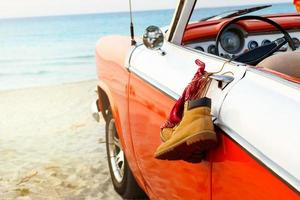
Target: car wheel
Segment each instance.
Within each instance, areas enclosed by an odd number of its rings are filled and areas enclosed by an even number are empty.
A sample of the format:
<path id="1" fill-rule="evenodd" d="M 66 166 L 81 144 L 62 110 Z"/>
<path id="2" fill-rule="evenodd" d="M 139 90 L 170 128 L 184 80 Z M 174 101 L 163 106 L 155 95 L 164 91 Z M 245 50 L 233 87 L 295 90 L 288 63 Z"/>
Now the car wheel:
<path id="1" fill-rule="evenodd" d="M 120 143 L 119 137 L 116 129 L 115 122 L 109 109 L 106 125 L 106 146 L 108 163 L 111 177 L 113 185 L 117 193 L 121 195 L 124 199 L 146 199 L 146 196 L 142 189 L 139 187 L 129 167 L 124 153 Z"/>

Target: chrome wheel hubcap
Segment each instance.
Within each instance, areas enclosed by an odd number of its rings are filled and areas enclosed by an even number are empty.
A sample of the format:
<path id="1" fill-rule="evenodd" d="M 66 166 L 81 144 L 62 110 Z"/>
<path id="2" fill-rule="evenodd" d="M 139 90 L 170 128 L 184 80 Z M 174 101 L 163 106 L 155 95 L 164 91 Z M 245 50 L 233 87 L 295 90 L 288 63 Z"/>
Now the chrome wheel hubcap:
<path id="1" fill-rule="evenodd" d="M 115 122 L 113 118 L 110 122 L 108 129 L 108 140 L 109 158 L 114 176 L 116 180 L 120 183 L 123 179 L 124 173 L 124 153 L 120 144 L 120 142 L 115 126 Z"/>

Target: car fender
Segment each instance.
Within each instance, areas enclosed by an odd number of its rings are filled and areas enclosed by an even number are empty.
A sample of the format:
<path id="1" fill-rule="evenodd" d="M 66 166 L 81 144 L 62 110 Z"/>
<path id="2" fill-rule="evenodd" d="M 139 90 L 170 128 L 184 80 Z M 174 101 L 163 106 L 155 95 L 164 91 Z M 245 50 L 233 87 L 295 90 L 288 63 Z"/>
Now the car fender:
<path id="1" fill-rule="evenodd" d="M 141 187 L 145 190 L 145 183 L 143 178 L 141 174 L 135 158 L 135 153 L 133 149 L 131 138 L 130 127 L 125 124 L 130 124 L 125 120 L 129 120 L 129 116 L 123 112 L 127 112 L 127 103 L 128 87 L 126 82 L 130 81 L 129 80 L 129 73 L 128 68 L 130 56 L 136 47 L 137 46 L 131 46 L 131 42 L 130 37 L 124 36 L 107 36 L 100 39 L 97 44 L 96 49 L 96 61 L 97 71 L 98 85 L 103 91 L 106 95 L 110 105 L 112 114 L 115 120 L 116 128 L 120 138 L 120 141 L 131 169 L 133 173 Z M 114 93 L 114 91 L 118 91 L 119 93 Z M 121 98 L 120 93 L 122 96 Z"/>

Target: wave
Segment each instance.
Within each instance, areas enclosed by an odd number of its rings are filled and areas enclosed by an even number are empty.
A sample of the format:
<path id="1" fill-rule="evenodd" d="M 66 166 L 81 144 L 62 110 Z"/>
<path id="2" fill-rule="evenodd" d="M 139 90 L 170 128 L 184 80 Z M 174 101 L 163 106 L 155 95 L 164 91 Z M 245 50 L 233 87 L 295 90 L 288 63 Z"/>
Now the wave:
<path id="1" fill-rule="evenodd" d="M 0 76 L 22 76 L 26 75 L 24 76 L 29 75 L 42 75 L 46 74 L 57 73 L 57 71 L 53 71 L 41 70 L 36 70 L 38 71 L 20 72 L 8 72 L 0 73 Z"/>
<path id="2" fill-rule="evenodd" d="M 71 60 L 78 60 L 89 59 L 93 59 L 94 57 L 94 55 L 92 54 L 87 54 L 85 55 L 71 56 L 61 57 L 39 58 L 35 58 L 25 59 L 27 58 L 21 59 L 0 59 L 0 64 L 7 63 L 12 63 L 25 62 L 29 62 L 46 61 L 54 61 Z"/>
<path id="3" fill-rule="evenodd" d="M 61 60 L 57 60 L 55 61 L 47 61 L 40 63 L 39 63 L 35 65 L 44 66 L 57 66 L 61 67 L 66 66 L 79 65 L 83 66 L 89 64 L 93 64 L 93 62 L 90 62 L 94 60 L 87 60 L 77 61 L 73 60 L 71 61 L 63 60 L 59 61 Z"/>

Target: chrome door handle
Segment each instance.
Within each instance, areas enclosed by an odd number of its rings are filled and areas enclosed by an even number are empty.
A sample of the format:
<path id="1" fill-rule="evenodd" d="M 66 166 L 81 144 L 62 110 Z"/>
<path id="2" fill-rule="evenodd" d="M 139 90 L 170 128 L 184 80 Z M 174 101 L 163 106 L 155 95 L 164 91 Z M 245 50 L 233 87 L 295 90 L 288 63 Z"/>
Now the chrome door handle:
<path id="1" fill-rule="evenodd" d="M 225 83 L 229 83 L 233 81 L 235 79 L 231 76 L 225 75 L 211 75 L 210 78 L 216 80 L 216 81 L 220 81 Z"/>
<path id="2" fill-rule="evenodd" d="M 214 80 L 218 81 L 218 87 L 223 90 L 226 86 L 234 80 L 234 77 L 226 75 L 211 75 L 210 78 Z"/>

